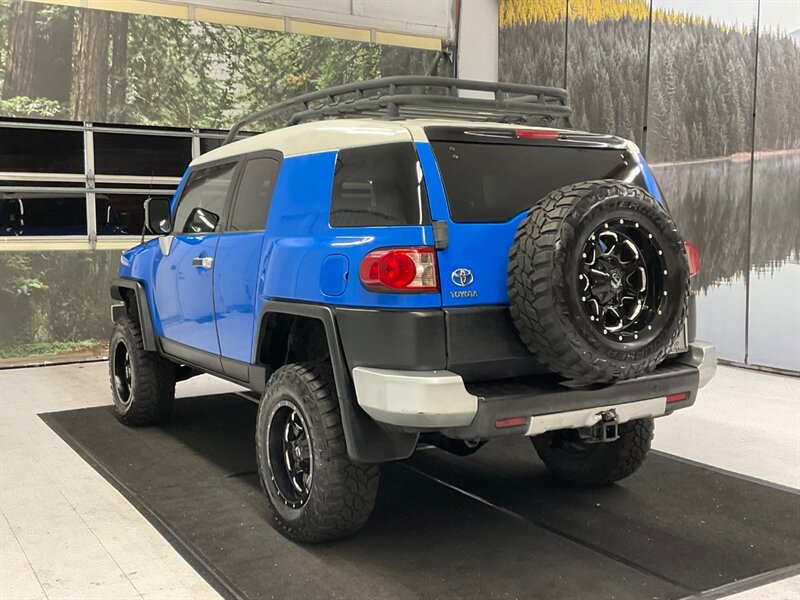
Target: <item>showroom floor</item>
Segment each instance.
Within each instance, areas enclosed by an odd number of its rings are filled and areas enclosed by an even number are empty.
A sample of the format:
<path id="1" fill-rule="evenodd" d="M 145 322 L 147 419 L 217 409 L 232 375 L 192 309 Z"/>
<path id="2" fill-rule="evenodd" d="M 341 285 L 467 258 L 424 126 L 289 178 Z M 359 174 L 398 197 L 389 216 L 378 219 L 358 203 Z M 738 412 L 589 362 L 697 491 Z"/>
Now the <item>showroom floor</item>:
<path id="1" fill-rule="evenodd" d="M 44 598 L 216 598 L 218 594 L 115 487 L 79 456 L 80 447 L 68 445 L 40 418 L 39 414 L 98 406 L 110 402 L 104 362 L 0 371 L 0 507 L 3 517 L 0 527 L 0 599 Z M 661 452 L 783 489 L 800 490 L 800 379 L 720 366 L 717 377 L 701 393 L 697 406 L 658 422 L 655 448 Z M 797 566 L 755 579 L 745 586 L 754 588 L 731 597 L 800 600 L 800 579 Z M 408 468 L 445 492 L 459 491 L 466 501 L 518 518 L 524 518 L 429 472 L 437 461 L 421 461 Z M 179 397 L 225 393 L 235 388 L 207 376 L 179 384 Z M 743 588 L 732 584 L 706 594 L 702 597 L 722 597 Z M 275 591 L 275 597 L 298 597 L 303 593 L 285 588 Z M 71 413 L 73 423 L 81 418 L 97 418 L 97 413 Z M 278 551 L 296 552 L 287 542 Z M 342 580 L 330 583 L 341 590 Z"/>

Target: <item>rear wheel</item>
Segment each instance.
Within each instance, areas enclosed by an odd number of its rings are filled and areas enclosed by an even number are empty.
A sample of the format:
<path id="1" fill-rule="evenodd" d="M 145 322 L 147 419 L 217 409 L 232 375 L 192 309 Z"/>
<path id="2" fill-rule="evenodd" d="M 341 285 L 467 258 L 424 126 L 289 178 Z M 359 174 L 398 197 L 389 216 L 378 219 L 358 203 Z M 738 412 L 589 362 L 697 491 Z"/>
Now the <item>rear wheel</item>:
<path id="1" fill-rule="evenodd" d="M 136 319 L 126 316 L 117 322 L 111 336 L 109 348 L 109 373 L 116 418 L 125 424 L 135 426 L 156 424 L 165 421 L 171 415 L 175 389 L 175 365 L 158 354 L 144 349 L 140 327 Z"/>
<path id="2" fill-rule="evenodd" d="M 619 438 L 613 442 L 591 443 L 581 439 L 577 430 L 559 430 L 545 433 L 531 438 L 535 450 L 550 471 L 558 478 L 573 483 L 589 486 L 599 486 L 608 485 L 631 475 L 642 465 L 650 448 L 654 430 L 654 419 L 639 419 L 618 425 Z"/>
<path id="3" fill-rule="evenodd" d="M 290 539 L 303 542 L 322 542 L 352 535 L 364 526 L 374 505 L 379 481 L 379 466 L 353 463 L 347 453 L 333 376 L 328 363 L 299 363 L 285 366 L 277 370 L 270 379 L 258 411 L 256 436 L 258 469 L 262 485 L 269 499 L 275 528 Z"/>

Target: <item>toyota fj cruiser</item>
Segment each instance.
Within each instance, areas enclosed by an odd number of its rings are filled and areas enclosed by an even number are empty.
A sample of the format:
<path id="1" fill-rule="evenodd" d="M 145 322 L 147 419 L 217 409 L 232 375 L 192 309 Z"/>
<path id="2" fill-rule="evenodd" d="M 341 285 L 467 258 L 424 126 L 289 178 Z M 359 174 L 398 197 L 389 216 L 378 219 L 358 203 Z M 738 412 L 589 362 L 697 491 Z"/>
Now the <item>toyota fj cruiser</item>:
<path id="1" fill-rule="evenodd" d="M 395 77 L 312 92 L 249 116 L 232 129 L 227 144 L 192 161 L 172 201 L 154 198 L 146 204 L 146 228 L 158 236 L 122 254 L 120 276 L 112 285 L 114 329 L 109 352 L 111 386 L 118 419 L 129 425 L 155 424 L 169 417 L 177 380 L 206 372 L 248 387 L 259 402 L 256 436 L 259 473 L 277 529 L 292 539 L 311 543 L 352 534 L 364 525 L 375 501 L 381 462 L 409 458 L 421 437 L 456 454 L 469 454 L 489 439 L 528 435 L 544 464 L 558 477 L 585 485 L 605 485 L 630 475 L 643 463 L 653 435 L 653 419 L 690 406 L 717 368 L 714 346 L 695 340 L 690 278 L 700 268 L 696 247 L 682 240 L 648 166 L 634 143 L 612 136 L 571 130 L 565 90 L 437 78 Z M 243 126 L 287 113 L 288 126 L 235 141 Z M 459 91 L 488 92 L 490 98 L 460 96 Z"/>

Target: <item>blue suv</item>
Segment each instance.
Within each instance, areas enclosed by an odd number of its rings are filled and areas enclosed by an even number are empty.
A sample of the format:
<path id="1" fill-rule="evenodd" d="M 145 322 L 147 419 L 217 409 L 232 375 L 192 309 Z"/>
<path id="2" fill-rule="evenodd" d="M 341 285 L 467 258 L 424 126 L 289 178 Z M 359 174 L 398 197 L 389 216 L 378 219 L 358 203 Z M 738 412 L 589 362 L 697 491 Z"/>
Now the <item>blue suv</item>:
<path id="1" fill-rule="evenodd" d="M 119 278 L 112 283 L 114 329 L 108 356 L 116 416 L 129 426 L 159 423 L 170 416 L 176 382 L 206 372 L 248 387 L 259 404 L 256 438 L 259 473 L 277 530 L 296 541 L 317 542 L 353 534 L 364 525 L 375 502 L 381 462 L 408 459 L 421 439 L 462 456 L 473 452 L 490 439 L 527 435 L 544 464 L 559 478 L 586 485 L 606 485 L 632 474 L 643 463 L 653 435 L 653 419 L 692 405 L 700 388 L 717 368 L 714 346 L 695 340 L 691 279 L 700 266 L 696 248 L 681 239 L 649 168 L 634 144 L 621 138 L 570 130 L 566 92 L 560 89 L 435 78 L 396 77 L 327 89 L 293 99 L 247 117 L 232 130 L 227 144 L 192 161 L 172 200 L 153 198 L 146 204 L 146 228 L 157 236 L 123 254 Z M 242 126 L 288 113 L 288 126 L 234 141 Z"/>

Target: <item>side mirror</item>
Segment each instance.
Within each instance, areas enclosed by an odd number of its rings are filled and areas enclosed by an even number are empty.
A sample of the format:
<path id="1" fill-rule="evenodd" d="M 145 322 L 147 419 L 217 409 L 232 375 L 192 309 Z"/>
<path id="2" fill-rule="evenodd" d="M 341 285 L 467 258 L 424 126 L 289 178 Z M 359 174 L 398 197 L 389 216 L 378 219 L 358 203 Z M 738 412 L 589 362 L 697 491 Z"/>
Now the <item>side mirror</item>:
<path id="1" fill-rule="evenodd" d="M 186 228 L 184 226 L 184 231 L 198 234 L 203 233 L 210 233 L 215 231 L 220 219 L 219 215 L 201 207 L 196 207 L 191 212 L 187 220 Z"/>
<path id="2" fill-rule="evenodd" d="M 166 197 L 150 197 L 144 201 L 145 225 L 148 231 L 157 235 L 163 235 L 169 233 L 172 228 L 170 207 L 171 199 Z"/>

